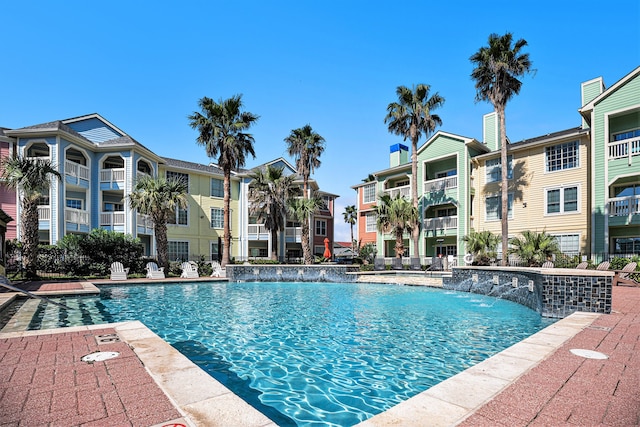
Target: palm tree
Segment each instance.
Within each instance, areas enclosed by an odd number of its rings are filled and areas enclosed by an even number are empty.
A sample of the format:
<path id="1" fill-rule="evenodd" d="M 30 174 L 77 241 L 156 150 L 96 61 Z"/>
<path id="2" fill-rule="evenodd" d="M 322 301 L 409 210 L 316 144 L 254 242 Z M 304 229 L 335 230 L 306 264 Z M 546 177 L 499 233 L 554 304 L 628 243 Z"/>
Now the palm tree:
<path id="1" fill-rule="evenodd" d="M 474 265 L 489 265 L 491 259 L 495 259 L 497 255 L 496 250 L 500 240 L 500 236 L 498 236 L 489 231 L 479 231 L 481 232 L 471 231 L 470 235 L 463 236 L 462 240 L 466 242 L 467 250 L 474 255 Z"/>
<path id="2" fill-rule="evenodd" d="M 378 203 L 374 207 L 374 211 L 377 217 L 377 227 L 380 232 L 392 234 L 396 240 L 395 250 L 396 254 L 396 258 L 401 258 L 405 252 L 403 237 L 405 232 L 411 233 L 418 221 L 418 209 L 414 206 L 404 197 L 399 194 L 393 198 L 387 194 L 381 194 L 378 199 Z"/>
<path id="3" fill-rule="evenodd" d="M 288 154 L 295 157 L 297 172 L 303 177 L 303 198 L 309 198 L 308 190 L 308 181 L 310 176 L 321 164 L 320 159 L 325 147 L 325 139 L 313 130 L 311 126 L 307 123 L 304 127 L 292 130 L 289 136 L 284 139 L 288 146 Z"/>
<path id="4" fill-rule="evenodd" d="M 314 197 L 312 198 L 295 198 L 289 199 L 288 206 L 288 211 L 302 226 L 301 236 L 303 252 L 304 263 L 308 265 L 314 263 L 309 245 L 309 218 L 319 209 L 323 206 L 323 202 L 320 198 Z"/>
<path id="5" fill-rule="evenodd" d="M 355 255 L 355 242 L 353 232 L 353 228 L 357 221 L 357 209 L 355 205 L 345 206 L 345 210 L 343 213 L 344 221 L 350 225 L 351 239 L 352 251 Z"/>
<path id="6" fill-rule="evenodd" d="M 513 44 L 513 38 L 511 33 L 507 33 L 502 36 L 491 34 L 488 40 L 488 46 L 482 47 L 470 57 L 470 61 L 475 64 L 471 77 L 475 80 L 476 96 L 476 101 L 487 101 L 492 104 L 499 118 L 499 130 L 501 149 L 501 163 L 502 167 L 501 184 L 502 199 L 501 204 L 502 240 L 503 254 L 507 253 L 508 237 L 508 181 L 507 144 L 505 112 L 507 102 L 521 91 L 522 82 L 518 78 L 530 72 L 532 64 L 527 53 L 521 53 L 522 48 L 528 44 L 525 39 L 519 39 Z M 501 261 L 502 266 L 507 266 L 507 257 L 503 255 Z"/>
<path id="7" fill-rule="evenodd" d="M 539 267 L 554 255 L 560 253 L 559 246 L 556 237 L 548 234 L 544 231 L 539 233 L 526 230 L 522 232 L 522 238 L 515 237 L 510 240 L 511 247 L 508 254 L 514 254 L 529 267 Z"/>
<path id="8" fill-rule="evenodd" d="M 254 140 L 253 136 L 245 131 L 257 121 L 259 117 L 249 112 L 242 111 L 243 106 L 240 94 L 227 99 L 216 102 L 207 97 L 201 98 L 198 103 L 203 114 L 196 112 L 188 116 L 191 127 L 199 132 L 196 143 L 205 147 L 208 158 L 217 158 L 218 165 L 223 171 L 224 178 L 223 185 L 223 226 L 224 240 L 221 266 L 223 267 L 230 262 L 230 247 L 231 243 L 230 220 L 230 211 L 231 189 L 230 183 L 231 171 L 244 166 L 247 154 L 251 154 L 255 159 L 255 152 L 253 146 Z"/>
<path id="9" fill-rule="evenodd" d="M 398 101 L 390 103 L 387 107 L 387 114 L 384 120 L 388 125 L 389 132 L 402 136 L 405 141 L 409 139 L 412 145 L 411 160 L 412 166 L 411 195 L 414 208 L 418 210 L 418 191 L 417 152 L 418 142 L 424 131 L 427 138 L 435 131 L 436 126 L 443 125 L 439 115 L 432 114 L 433 110 L 443 106 L 445 99 L 437 93 L 430 96 L 430 85 L 418 84 L 413 90 L 403 86 L 398 86 L 396 90 Z M 417 218 L 416 223 L 412 228 L 412 235 L 415 257 L 419 257 L 419 235 L 420 231 Z"/>
<path id="10" fill-rule="evenodd" d="M 187 204 L 186 194 L 187 192 L 187 185 L 182 179 L 168 179 L 161 177 L 142 176 L 136 182 L 132 191 L 127 197 L 129 201 L 131 208 L 136 210 L 141 214 L 150 216 L 153 222 L 155 235 L 158 258 L 158 264 L 168 270 L 168 254 L 167 223 L 170 217 L 174 217 L 176 208 L 186 208 Z"/>
<path id="11" fill-rule="evenodd" d="M 279 168 L 269 165 L 264 169 L 260 169 L 251 175 L 252 181 L 249 190 L 249 198 L 251 202 L 249 211 L 251 215 L 256 215 L 258 219 L 263 221 L 265 228 L 271 232 L 271 260 L 277 260 L 277 252 L 278 244 L 277 233 L 285 230 L 285 220 L 287 212 L 287 201 L 296 194 L 296 189 L 293 185 L 294 181 L 294 175 L 284 175 L 284 168 Z"/>
<path id="12" fill-rule="evenodd" d="M 61 174 L 53 166 L 49 160 L 43 159 L 34 159 L 16 155 L 3 158 L 0 164 L 2 184 L 6 187 L 19 193 L 21 197 L 20 201 L 21 213 L 20 218 L 23 265 L 26 271 L 27 277 L 36 277 L 36 262 L 38 253 L 39 239 L 38 231 L 39 227 L 38 206 L 40 198 L 48 194 L 53 176 L 61 181 Z"/>

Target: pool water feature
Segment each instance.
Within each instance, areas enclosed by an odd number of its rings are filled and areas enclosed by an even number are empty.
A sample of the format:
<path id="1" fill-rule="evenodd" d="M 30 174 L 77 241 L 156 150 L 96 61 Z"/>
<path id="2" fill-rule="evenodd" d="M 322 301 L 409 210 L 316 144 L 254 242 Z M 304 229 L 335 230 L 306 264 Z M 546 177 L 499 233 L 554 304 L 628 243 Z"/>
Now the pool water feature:
<path id="1" fill-rule="evenodd" d="M 63 303 L 78 310 L 66 311 L 42 302 L 30 324 L 31 330 L 138 319 L 215 378 L 280 425 L 350 426 L 380 413 L 508 347 L 552 323 L 532 310 L 511 302 L 480 295 L 418 287 L 373 284 L 299 283 L 215 283 L 102 287 L 100 297 L 61 298 Z"/>

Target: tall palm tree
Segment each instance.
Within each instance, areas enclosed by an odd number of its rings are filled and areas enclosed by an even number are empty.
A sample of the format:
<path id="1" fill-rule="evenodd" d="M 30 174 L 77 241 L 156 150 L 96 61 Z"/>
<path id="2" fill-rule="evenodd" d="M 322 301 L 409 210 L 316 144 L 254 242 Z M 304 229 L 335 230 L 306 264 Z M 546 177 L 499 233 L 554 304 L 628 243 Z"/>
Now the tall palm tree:
<path id="1" fill-rule="evenodd" d="M 496 257 L 496 250 L 500 240 L 500 236 L 495 235 L 490 231 L 487 230 L 483 231 L 472 231 L 467 235 L 463 236 L 462 240 L 466 243 L 467 250 L 474 255 L 474 261 L 475 265 L 489 265 L 491 259 Z"/>
<path id="2" fill-rule="evenodd" d="M 28 277 L 36 277 L 36 262 L 38 253 L 39 239 L 38 231 L 39 227 L 38 206 L 40 198 L 48 194 L 51 182 L 54 177 L 61 181 L 61 175 L 53 166 L 49 160 L 29 158 L 17 155 L 3 158 L 0 163 L 2 184 L 6 187 L 19 193 L 21 210 L 20 221 L 23 265 Z"/>
<path id="3" fill-rule="evenodd" d="M 315 197 L 311 198 L 295 198 L 289 199 L 288 206 L 288 213 L 295 218 L 302 226 L 301 236 L 303 252 L 304 263 L 308 265 L 313 264 L 313 260 L 309 244 L 309 227 L 308 225 L 310 217 L 319 209 L 323 206 L 323 202 L 320 198 Z"/>
<path id="4" fill-rule="evenodd" d="M 287 201 L 296 195 L 296 190 L 294 186 L 294 175 L 284 175 L 284 168 L 280 168 L 269 165 L 264 169 L 260 169 L 251 175 L 252 180 L 249 190 L 250 207 L 249 211 L 251 215 L 256 215 L 258 219 L 263 221 L 265 228 L 271 232 L 271 260 L 277 260 L 277 252 L 278 244 L 277 233 L 285 230 L 285 222 L 287 211 Z"/>
<path id="5" fill-rule="evenodd" d="M 355 255 L 355 243 L 353 231 L 353 227 L 357 222 L 357 209 L 355 205 L 345 206 L 345 210 L 343 213 L 344 221 L 350 225 L 352 251 Z"/>
<path id="6" fill-rule="evenodd" d="M 201 98 L 198 103 L 202 113 L 196 112 L 188 116 L 190 126 L 198 131 L 199 135 L 196 140 L 197 144 L 205 147 L 206 154 L 210 158 L 217 158 L 217 164 L 223 171 L 223 226 L 224 240 L 221 266 L 223 267 L 230 262 L 230 247 L 231 243 L 230 220 L 230 211 L 231 189 L 230 183 L 231 171 L 244 166 L 247 154 L 251 154 L 255 159 L 255 152 L 253 146 L 254 140 L 253 135 L 245 132 L 257 121 L 259 117 L 249 112 L 242 111 L 242 105 L 241 95 L 236 95 L 228 99 L 217 102 L 207 97 Z"/>
<path id="7" fill-rule="evenodd" d="M 158 259 L 158 264 L 168 270 L 168 252 L 167 225 L 169 218 L 174 217 L 176 208 L 186 208 L 187 204 L 187 185 L 182 179 L 168 179 L 161 177 L 142 176 L 136 182 L 132 191 L 127 197 L 129 201 L 131 208 L 137 210 L 140 214 L 149 215 L 153 221 Z"/>
<path id="8" fill-rule="evenodd" d="M 501 182 L 501 194 L 502 249 L 503 253 L 501 262 L 503 266 L 507 265 L 508 225 L 508 176 L 507 153 L 507 141 L 505 111 L 507 102 L 521 91 L 522 82 L 518 78 L 530 72 L 532 63 L 529 58 L 529 54 L 520 52 L 527 44 L 526 40 L 520 39 L 513 43 L 513 37 L 511 33 L 507 33 L 502 36 L 491 34 L 488 40 L 488 46 L 483 46 L 469 59 L 475 66 L 470 76 L 475 81 L 476 95 L 476 101 L 487 101 L 492 104 L 499 118 L 499 130 L 501 149 L 501 163 L 502 167 Z"/>
<path id="9" fill-rule="evenodd" d="M 308 189 L 308 181 L 310 176 L 321 164 L 320 157 L 325 149 L 325 139 L 313 130 L 311 126 L 307 123 L 304 127 L 292 130 L 289 136 L 284 139 L 288 146 L 288 154 L 295 157 L 297 172 L 303 177 L 303 198 L 309 198 Z"/>
<path id="10" fill-rule="evenodd" d="M 404 197 L 399 194 L 392 198 L 387 194 L 381 194 L 378 199 L 378 203 L 374 207 L 374 211 L 377 217 L 377 227 L 380 232 L 392 234 L 396 240 L 395 250 L 396 254 L 396 258 L 401 258 L 405 251 L 403 239 L 405 232 L 411 233 L 416 226 L 419 216 L 417 208 Z"/>
<path id="11" fill-rule="evenodd" d="M 558 242 L 555 236 L 550 235 L 543 231 L 539 233 L 526 230 L 522 232 L 522 238 L 515 237 L 510 240 L 511 247 L 508 252 L 516 255 L 530 267 L 540 266 L 555 254 L 560 253 Z"/>
<path id="12" fill-rule="evenodd" d="M 417 171 L 417 152 L 418 142 L 424 131 L 427 138 L 435 131 L 436 126 L 442 125 L 442 121 L 437 114 L 432 114 L 432 111 L 443 106 L 445 99 L 436 93 L 430 96 L 431 85 L 419 84 L 412 90 L 404 86 L 398 86 L 396 90 L 398 101 L 390 103 L 387 107 L 387 114 L 384 121 L 388 124 L 388 131 L 402 137 L 405 141 L 409 139 L 412 145 L 411 160 L 412 166 L 411 195 L 414 208 L 418 211 L 418 193 L 417 188 L 419 179 Z M 412 228 L 412 237 L 414 249 L 414 257 L 419 257 L 419 234 L 418 217 L 416 223 Z"/>

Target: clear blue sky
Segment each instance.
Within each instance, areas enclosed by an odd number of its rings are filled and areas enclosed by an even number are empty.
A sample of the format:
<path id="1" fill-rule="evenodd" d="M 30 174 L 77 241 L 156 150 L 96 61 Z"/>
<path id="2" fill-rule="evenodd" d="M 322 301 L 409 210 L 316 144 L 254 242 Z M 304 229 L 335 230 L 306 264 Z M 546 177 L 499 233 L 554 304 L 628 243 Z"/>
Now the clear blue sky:
<path id="1" fill-rule="evenodd" d="M 326 139 L 326 148 L 315 176 L 323 190 L 339 195 L 336 219 L 336 239 L 349 241 L 349 229 L 341 218 L 345 206 L 357 202 L 352 187 L 372 172 L 389 167 L 389 146 L 403 140 L 389 133 L 383 120 L 398 85 L 428 84 L 446 100 L 445 107 L 437 111 L 443 122 L 442 130 L 482 140 L 481 118 L 493 106 L 474 102 L 475 90 L 469 76 L 473 67 L 468 58 L 487 42 L 488 34 L 512 32 L 515 38 L 525 38 L 536 74 L 525 78 L 521 93 L 507 107 L 507 133 L 512 142 L 580 125 L 580 82 L 602 76 L 607 88 L 640 64 L 640 4 L 639 0 L 514 2 L 510 1 L 460 2 L 409 1 L 399 2 L 363 1 L 166 1 L 144 2 L 118 0 L 105 2 L 3 1 L 1 7 L 0 126 L 15 128 L 97 112 L 159 155 L 208 164 L 209 160 L 185 117 L 197 109 L 197 100 L 204 95 L 218 100 L 242 93 L 245 109 L 261 117 L 253 129 L 257 159 L 248 159 L 247 168 L 281 157 L 288 158 L 284 138 L 293 130 L 308 123 Z"/>

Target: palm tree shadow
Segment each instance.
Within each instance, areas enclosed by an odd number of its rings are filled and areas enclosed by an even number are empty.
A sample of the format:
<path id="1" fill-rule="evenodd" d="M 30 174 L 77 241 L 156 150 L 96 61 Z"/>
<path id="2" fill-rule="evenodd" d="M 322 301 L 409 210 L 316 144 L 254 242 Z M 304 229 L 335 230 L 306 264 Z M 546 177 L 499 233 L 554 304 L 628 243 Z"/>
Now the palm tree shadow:
<path id="1" fill-rule="evenodd" d="M 513 178 L 508 181 L 508 192 L 512 194 L 514 202 L 522 202 L 524 199 L 524 188 L 528 187 L 533 178 L 533 172 L 528 172 L 525 162 L 523 160 L 519 161 L 516 161 L 513 167 Z M 495 182 L 484 184 L 483 190 L 483 194 L 490 194 L 494 192 L 496 186 Z M 500 186 L 499 181 L 497 185 Z"/>

